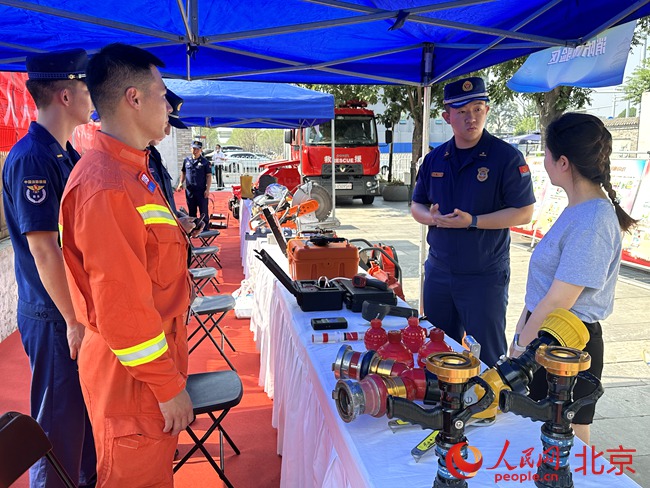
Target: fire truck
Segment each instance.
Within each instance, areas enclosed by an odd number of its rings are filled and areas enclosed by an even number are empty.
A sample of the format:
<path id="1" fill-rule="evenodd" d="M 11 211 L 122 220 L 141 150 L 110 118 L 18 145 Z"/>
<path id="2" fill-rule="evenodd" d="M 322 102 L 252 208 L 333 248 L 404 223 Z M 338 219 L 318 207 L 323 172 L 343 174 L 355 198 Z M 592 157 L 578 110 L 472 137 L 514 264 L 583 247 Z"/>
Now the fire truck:
<path id="1" fill-rule="evenodd" d="M 357 198 L 361 198 L 364 204 L 372 204 L 379 191 L 378 175 L 380 170 L 380 157 L 375 116 L 373 111 L 367 109 L 367 102 L 354 100 L 346 102 L 335 109 L 335 183 L 336 195 Z M 300 161 L 300 170 L 303 182 L 311 181 L 331 192 L 332 182 L 332 153 L 331 149 L 332 135 L 332 126 L 329 122 L 321 125 L 302 129 L 286 130 L 284 141 L 291 144 L 291 160 Z"/>
<path id="2" fill-rule="evenodd" d="M 336 195 L 357 198 L 361 198 L 364 204 L 371 205 L 379 192 L 378 176 L 380 169 L 380 157 L 375 116 L 373 111 L 367 109 L 367 103 L 362 101 L 349 101 L 335 108 L 335 183 Z M 285 142 L 291 145 L 291 156 L 289 160 L 268 162 L 260 165 L 262 172 L 258 177 L 258 183 L 265 177 L 272 177 L 294 194 L 294 201 L 301 201 L 305 199 L 314 199 L 320 204 L 315 216 L 321 221 L 326 219 L 332 209 L 331 189 L 332 185 L 332 177 L 331 122 L 320 125 L 301 129 L 293 129 L 285 131 Z M 238 212 L 240 196 L 240 186 L 235 185 L 229 205 L 234 215 Z"/>

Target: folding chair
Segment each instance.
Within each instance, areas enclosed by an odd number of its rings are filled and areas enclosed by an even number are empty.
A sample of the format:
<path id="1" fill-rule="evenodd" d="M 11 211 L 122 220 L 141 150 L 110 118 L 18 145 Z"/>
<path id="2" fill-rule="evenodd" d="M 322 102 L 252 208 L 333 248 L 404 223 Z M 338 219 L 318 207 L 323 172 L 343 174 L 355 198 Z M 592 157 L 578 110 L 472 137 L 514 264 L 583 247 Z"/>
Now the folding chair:
<path id="1" fill-rule="evenodd" d="M 204 287 L 211 283 L 217 292 L 220 291 L 218 287 L 219 282 L 216 277 L 217 271 L 215 267 L 202 267 L 198 268 L 190 268 L 189 271 L 192 279 L 195 296 L 206 296 L 203 291 Z"/>
<path id="2" fill-rule="evenodd" d="M 203 246 L 211 246 L 214 241 L 220 234 L 220 230 L 206 230 L 202 232 L 197 236 L 201 242 Z"/>
<path id="3" fill-rule="evenodd" d="M 228 344 L 234 353 L 234 347 L 223 331 L 219 324 L 230 310 L 234 309 L 236 301 L 231 295 L 214 295 L 210 296 L 203 296 L 195 298 L 190 307 L 190 317 L 195 317 L 199 326 L 188 336 L 188 344 L 200 331 L 204 333 L 189 350 L 190 355 L 206 338 L 212 342 L 232 370 L 236 369 L 224 352 L 224 339 Z M 221 335 L 220 345 L 211 333 L 216 328 Z"/>
<path id="4" fill-rule="evenodd" d="M 209 259 L 213 259 L 218 267 L 221 269 L 222 267 L 219 257 L 218 258 L 219 247 L 215 246 L 198 247 L 192 246 L 191 251 L 190 267 L 208 267 Z"/>
<path id="5" fill-rule="evenodd" d="M 0 488 L 7 488 L 24 473 L 37 461 L 44 455 L 67 488 L 75 488 L 75 485 L 53 452 L 51 443 L 38 423 L 32 417 L 16 412 L 6 412 L 0 419 Z"/>
<path id="6" fill-rule="evenodd" d="M 195 444 L 173 468 L 174 474 L 199 449 L 228 488 L 234 488 L 224 472 L 224 437 L 238 456 L 241 452 L 221 425 L 221 423 L 231 409 L 240 403 L 243 393 L 243 387 L 239 376 L 233 371 L 216 371 L 188 375 L 186 389 L 191 399 L 195 416 L 203 414 L 207 414 L 212 421 L 212 425 L 207 429 L 203 436 L 199 439 L 190 426 L 185 429 Z M 217 428 L 219 432 L 219 464 L 217 464 L 206 448 L 205 443 L 211 435 Z M 220 412 L 217 417 L 214 412 Z"/>

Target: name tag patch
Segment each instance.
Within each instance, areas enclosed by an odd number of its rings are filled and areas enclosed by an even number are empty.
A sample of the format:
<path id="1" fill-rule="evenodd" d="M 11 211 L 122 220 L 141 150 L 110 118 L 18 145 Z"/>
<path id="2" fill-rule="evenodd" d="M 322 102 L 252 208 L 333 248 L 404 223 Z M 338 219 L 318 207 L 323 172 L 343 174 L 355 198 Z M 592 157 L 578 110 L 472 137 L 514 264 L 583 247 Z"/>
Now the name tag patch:
<path id="1" fill-rule="evenodd" d="M 435 178 L 439 178 L 444 176 L 444 172 L 433 172 L 432 171 L 431 176 Z"/>

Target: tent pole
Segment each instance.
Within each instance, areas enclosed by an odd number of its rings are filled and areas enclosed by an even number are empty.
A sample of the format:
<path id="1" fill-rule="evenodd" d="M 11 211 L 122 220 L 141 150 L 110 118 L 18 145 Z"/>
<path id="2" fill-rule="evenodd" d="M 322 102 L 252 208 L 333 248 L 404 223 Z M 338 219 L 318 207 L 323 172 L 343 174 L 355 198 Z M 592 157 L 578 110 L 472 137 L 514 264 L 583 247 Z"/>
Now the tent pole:
<path id="1" fill-rule="evenodd" d="M 335 159 L 335 116 L 331 122 L 331 161 L 332 189 L 332 218 L 335 219 L 336 217 L 335 212 L 336 204 L 336 198 L 335 175 L 336 170 Z"/>
<path id="2" fill-rule="evenodd" d="M 431 97 L 431 85 L 427 85 L 423 87 L 422 131 L 422 161 L 428 152 L 429 142 L 430 113 Z M 427 235 L 428 227 L 424 225 L 420 225 L 420 256 L 419 279 L 420 286 L 419 307 L 420 312 L 423 313 L 423 304 L 424 282 L 424 267 L 427 257 Z M 412 175 L 411 181 L 416 181 Z"/>

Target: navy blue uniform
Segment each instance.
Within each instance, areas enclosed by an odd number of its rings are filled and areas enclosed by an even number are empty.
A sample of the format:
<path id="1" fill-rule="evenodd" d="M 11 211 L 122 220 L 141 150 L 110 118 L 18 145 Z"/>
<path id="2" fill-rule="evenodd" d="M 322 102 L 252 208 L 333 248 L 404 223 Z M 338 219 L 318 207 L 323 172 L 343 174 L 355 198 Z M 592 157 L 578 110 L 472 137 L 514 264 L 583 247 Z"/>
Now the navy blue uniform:
<path id="1" fill-rule="evenodd" d="M 425 268 L 424 310 L 430 321 L 460 343 L 465 332 L 475 338 L 482 346 L 481 359 L 491 367 L 507 349 L 505 334 L 505 322 L 510 272 L 509 261 L 510 229 L 493 230 L 440 228 L 431 225 L 426 238 L 430 248 Z M 439 204 L 440 214 L 450 214 L 457 208 L 472 215 L 483 215 L 507 208 L 522 208 L 535 202 L 530 173 L 521 153 L 511 146 L 484 131 L 477 145 L 469 150 L 458 151 L 453 138 L 427 155 L 419 171 L 412 201 L 425 205 Z"/>
<path id="2" fill-rule="evenodd" d="M 211 166 L 209 161 L 205 157 L 201 156 L 197 159 L 190 157 L 185 158 L 181 172 L 185 173 L 186 189 L 185 191 L 189 215 L 193 217 L 197 217 L 197 208 L 199 212 L 198 216 L 203 215 L 205 223 L 205 228 L 209 229 L 208 200 L 204 195 L 206 188 L 208 175 L 211 175 Z"/>
<path id="3" fill-rule="evenodd" d="M 153 146 L 149 146 L 148 149 L 150 151 L 149 160 L 149 168 L 152 176 L 160 188 L 172 211 L 177 216 L 177 211 L 174 199 L 174 191 L 172 185 L 172 178 L 165 166 L 164 166 L 160 152 Z"/>
<path id="4" fill-rule="evenodd" d="M 70 358 L 65 321 L 42 284 L 25 234 L 40 231 L 58 232 L 59 205 L 66 181 L 79 156 L 69 143 L 64 151 L 52 135 L 38 123 L 32 122 L 28 134 L 13 147 L 7 158 L 3 171 L 3 200 L 6 219 L 15 255 L 15 269 L 18 288 L 18 306 L 17 321 L 23 344 L 30 361 L 32 372 L 31 399 L 31 414 L 43 428 L 53 445 L 55 453 L 74 480 L 78 478 L 81 464 L 80 484 L 93 486 L 96 460 L 91 428 L 88 420 L 79 382 L 77 363 Z M 58 476 L 42 458 L 30 470 L 31 486 L 61 487 Z"/>

